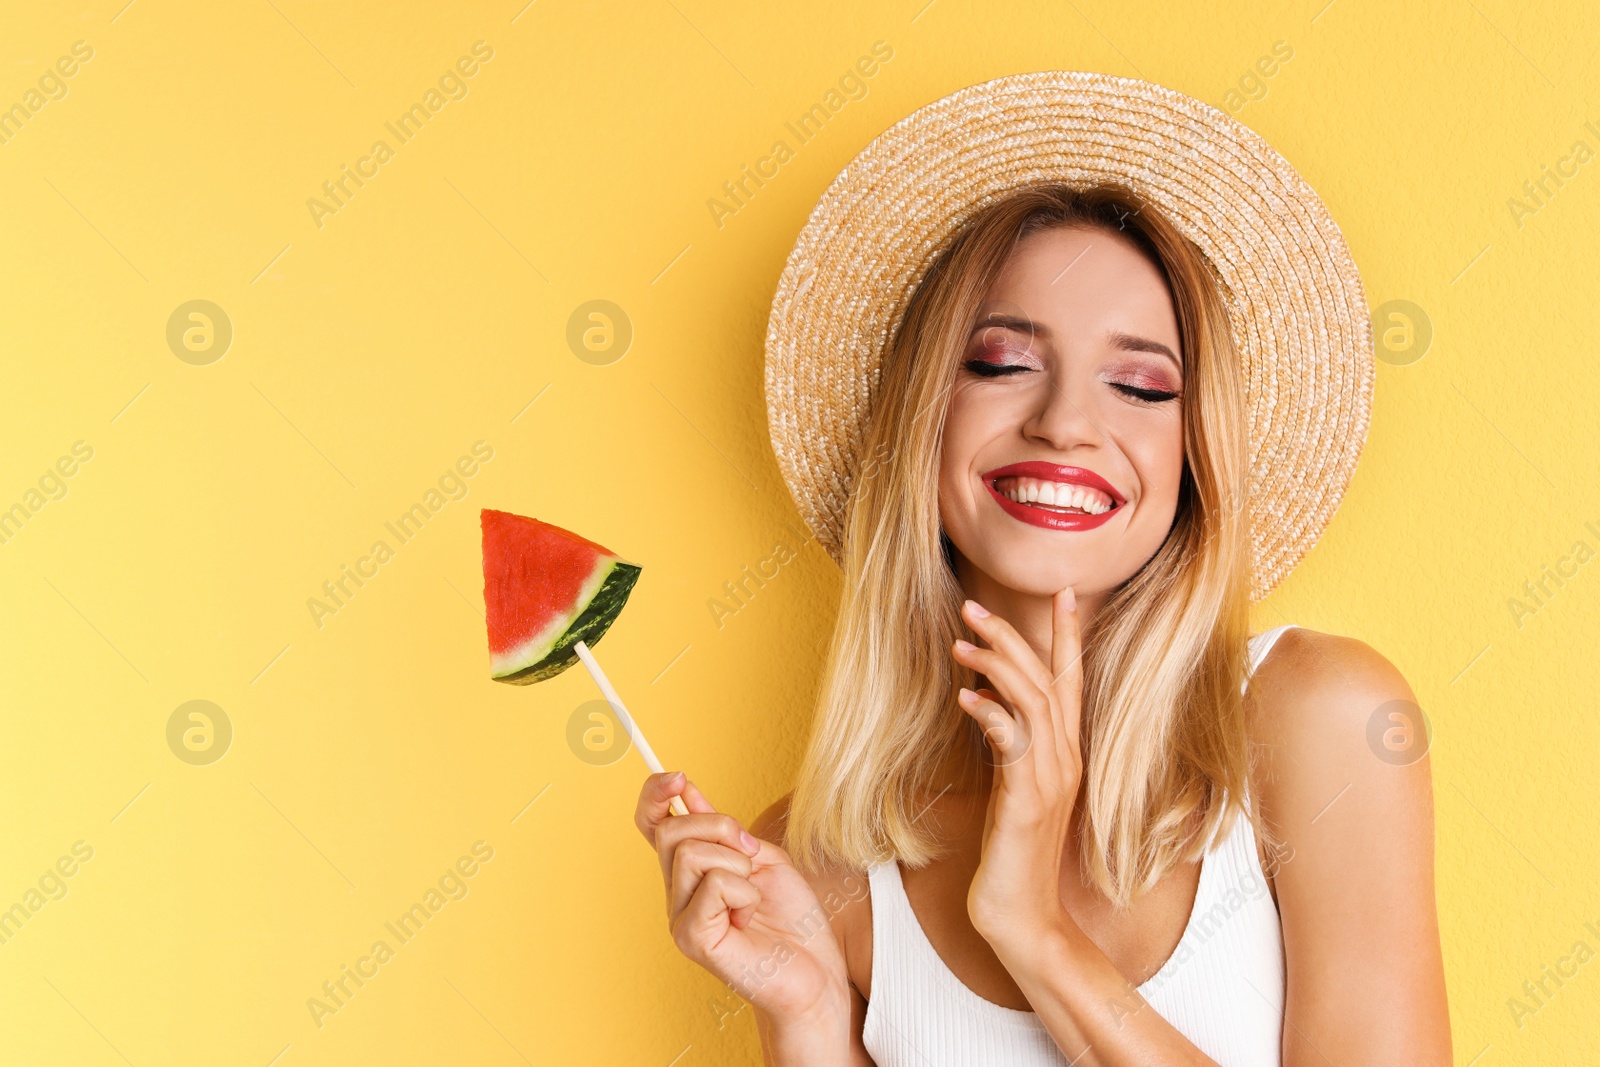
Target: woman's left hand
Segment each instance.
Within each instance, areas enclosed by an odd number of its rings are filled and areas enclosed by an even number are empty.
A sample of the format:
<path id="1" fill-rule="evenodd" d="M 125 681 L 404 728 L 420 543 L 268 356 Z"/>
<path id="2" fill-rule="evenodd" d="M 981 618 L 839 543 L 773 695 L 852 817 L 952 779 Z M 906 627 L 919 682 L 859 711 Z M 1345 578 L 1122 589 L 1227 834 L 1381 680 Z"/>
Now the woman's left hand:
<path id="1" fill-rule="evenodd" d="M 1074 592 L 1069 586 L 1053 598 L 1051 663 L 1047 666 L 1009 623 L 970 600 L 963 606 L 963 617 L 988 649 L 957 640 L 952 656 L 987 679 L 1000 692 L 961 690 L 958 698 L 962 708 L 984 728 L 995 766 L 984 831 L 981 860 L 968 892 L 968 911 L 975 928 L 1003 955 L 1007 948 L 1021 949 L 1062 919 L 1060 872 L 1083 770 L 1079 738 L 1082 688 L 1081 641 Z"/>

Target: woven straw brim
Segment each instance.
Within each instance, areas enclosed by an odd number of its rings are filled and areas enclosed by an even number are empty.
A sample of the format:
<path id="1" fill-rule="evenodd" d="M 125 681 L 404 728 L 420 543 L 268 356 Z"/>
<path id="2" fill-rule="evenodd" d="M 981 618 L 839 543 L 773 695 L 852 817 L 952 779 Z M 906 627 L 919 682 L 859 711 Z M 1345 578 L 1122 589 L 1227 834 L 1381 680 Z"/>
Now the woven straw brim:
<path id="1" fill-rule="evenodd" d="M 1337 508 L 1354 470 L 1368 429 L 1375 373 L 1370 317 L 1358 271 L 1337 226 L 1316 194 L 1281 155 L 1249 129 L 1209 105 L 1149 82 L 1085 72 L 1047 71 L 1004 77 L 964 89 L 917 110 L 873 140 L 829 185 L 797 239 L 777 286 L 766 338 L 765 384 L 773 449 L 800 513 L 832 558 L 841 562 L 842 520 L 883 356 L 917 283 L 957 230 L 978 210 L 1023 185 L 1119 180 L 1162 210 L 1208 258 L 1221 281 L 1247 390 L 1254 601 L 1266 596 L 1313 546 Z"/>

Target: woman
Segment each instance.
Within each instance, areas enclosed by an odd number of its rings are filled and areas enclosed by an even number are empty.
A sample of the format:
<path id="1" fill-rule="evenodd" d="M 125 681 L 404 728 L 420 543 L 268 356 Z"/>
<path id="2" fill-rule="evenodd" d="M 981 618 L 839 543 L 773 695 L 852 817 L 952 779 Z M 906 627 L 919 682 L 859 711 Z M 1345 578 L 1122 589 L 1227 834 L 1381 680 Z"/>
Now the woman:
<path id="1" fill-rule="evenodd" d="M 677 946 L 753 1003 L 768 1064 L 1449 1064 L 1452 1047 L 1433 894 L 1431 784 L 1422 737 L 1406 750 L 1368 744 L 1421 717 L 1404 677 L 1361 641 L 1283 625 L 1248 639 L 1248 610 L 1314 543 L 1350 477 L 1370 402 L 1370 346 L 1358 276 L 1321 202 L 1261 140 L 1206 106 L 1144 82 L 1051 71 L 987 82 L 923 109 L 876 140 L 824 195 L 780 283 L 767 345 L 775 448 L 802 511 L 846 572 L 816 723 L 795 790 L 745 830 L 677 772 L 645 781 L 636 822 L 659 854 Z M 1205 146 L 1185 168 L 1162 165 L 1186 136 Z M 845 339 L 876 338 L 881 365 L 866 367 Z M 679 795 L 691 814 L 667 816 Z"/>

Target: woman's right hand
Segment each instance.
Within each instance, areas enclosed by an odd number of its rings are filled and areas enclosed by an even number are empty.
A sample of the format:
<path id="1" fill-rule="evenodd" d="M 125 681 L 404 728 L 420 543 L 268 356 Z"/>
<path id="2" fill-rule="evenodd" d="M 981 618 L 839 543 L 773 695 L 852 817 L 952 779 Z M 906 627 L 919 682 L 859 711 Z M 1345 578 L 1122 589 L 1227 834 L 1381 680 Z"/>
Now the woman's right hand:
<path id="1" fill-rule="evenodd" d="M 665 883 L 670 930 L 679 951 L 736 990 L 765 1017 L 763 1022 L 779 1030 L 818 1033 L 850 1024 L 850 991 L 844 958 L 817 895 L 780 847 L 754 837 L 733 817 L 718 812 L 682 772 L 651 775 L 642 788 L 636 812 L 636 825 L 658 854 Z M 670 799 L 681 795 L 690 814 L 670 816 Z"/>

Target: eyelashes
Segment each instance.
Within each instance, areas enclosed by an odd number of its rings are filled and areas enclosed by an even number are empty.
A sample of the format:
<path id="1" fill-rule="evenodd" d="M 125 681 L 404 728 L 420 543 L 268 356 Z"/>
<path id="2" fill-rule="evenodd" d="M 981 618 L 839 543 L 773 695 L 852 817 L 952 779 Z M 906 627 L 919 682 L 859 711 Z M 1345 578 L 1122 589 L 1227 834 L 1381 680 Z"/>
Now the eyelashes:
<path id="1" fill-rule="evenodd" d="M 997 363 L 979 359 L 974 359 L 966 362 L 965 367 L 968 371 L 980 377 L 989 378 L 999 377 L 1034 369 L 1022 365 Z"/>
<path id="2" fill-rule="evenodd" d="M 1174 399 L 1182 394 L 1160 390 L 1149 390 L 1117 383 L 1112 383 L 1114 388 L 1137 399 L 1151 403 L 1159 403 Z"/>
<path id="3" fill-rule="evenodd" d="M 963 365 L 967 371 L 980 378 L 992 379 L 1010 376 L 1031 371 L 1036 369 L 1025 365 L 997 363 L 974 358 Z M 1180 397 L 1182 393 L 1141 388 L 1121 383 L 1108 383 L 1120 392 L 1138 401 L 1154 404 L 1162 403 Z"/>

